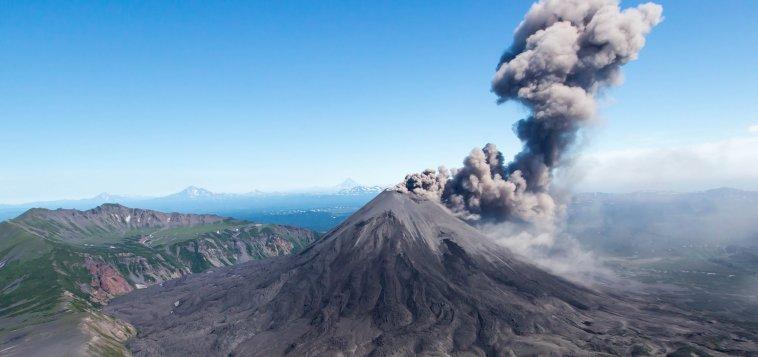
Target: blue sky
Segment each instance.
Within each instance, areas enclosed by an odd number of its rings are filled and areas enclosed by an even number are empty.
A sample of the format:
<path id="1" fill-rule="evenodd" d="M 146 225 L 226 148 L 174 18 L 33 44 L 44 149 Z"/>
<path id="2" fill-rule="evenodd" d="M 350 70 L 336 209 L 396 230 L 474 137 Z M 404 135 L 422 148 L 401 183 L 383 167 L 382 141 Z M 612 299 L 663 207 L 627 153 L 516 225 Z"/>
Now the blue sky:
<path id="1" fill-rule="evenodd" d="M 0 4 L 0 203 L 95 196 L 99 192 L 152 195 L 169 193 L 193 184 L 224 193 L 335 185 L 348 176 L 364 184 L 388 184 L 399 181 L 406 173 L 440 165 L 457 166 L 470 149 L 493 141 L 510 157 L 520 148 L 510 126 L 527 112 L 514 103 L 497 106 L 488 86 L 501 52 L 509 45 L 512 32 L 531 3 L 526 1 L 437 2 L 421 1 L 172 2 L 19 1 Z M 758 190 L 758 152 L 758 134 L 747 129 L 758 124 L 756 77 L 758 1 L 663 1 L 665 21 L 651 33 L 638 61 L 625 66 L 626 82 L 603 98 L 600 123 L 587 132 L 578 166 L 562 175 L 578 189 L 614 191 L 645 189 L 691 190 L 727 185 Z M 651 162 L 663 156 L 675 167 L 665 178 Z M 639 2 L 625 1 L 622 8 Z"/>

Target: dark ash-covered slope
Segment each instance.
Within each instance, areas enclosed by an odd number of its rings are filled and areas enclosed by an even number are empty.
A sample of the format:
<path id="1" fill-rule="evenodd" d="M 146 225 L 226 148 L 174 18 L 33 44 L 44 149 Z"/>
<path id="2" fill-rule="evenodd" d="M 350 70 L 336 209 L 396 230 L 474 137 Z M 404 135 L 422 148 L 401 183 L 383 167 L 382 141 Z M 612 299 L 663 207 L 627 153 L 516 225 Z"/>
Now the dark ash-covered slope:
<path id="1" fill-rule="evenodd" d="M 626 303 L 608 295 L 580 287 L 520 261 L 436 203 L 406 194 L 384 192 L 321 240 L 297 255 L 250 263 L 172 281 L 115 299 L 106 311 L 133 324 L 140 331 L 129 347 L 138 355 L 395 355 L 426 353 L 479 355 L 608 353 L 613 354 L 659 354 L 674 351 L 684 352 L 713 349 L 738 353 L 755 349 L 754 335 L 736 330 L 729 332 L 718 324 L 693 321 L 678 313 L 646 312 L 640 302 Z"/>

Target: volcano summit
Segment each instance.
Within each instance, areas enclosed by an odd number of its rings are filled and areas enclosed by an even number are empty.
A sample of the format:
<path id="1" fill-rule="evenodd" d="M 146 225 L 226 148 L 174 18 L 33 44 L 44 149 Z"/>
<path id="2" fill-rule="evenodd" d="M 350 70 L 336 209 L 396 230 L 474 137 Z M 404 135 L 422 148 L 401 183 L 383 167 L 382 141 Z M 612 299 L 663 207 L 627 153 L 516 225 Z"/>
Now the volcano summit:
<path id="1" fill-rule="evenodd" d="M 224 268 L 179 279 L 118 298 L 104 310 L 132 324 L 140 331 L 128 345 L 136 355 L 401 355 L 424 354 L 485 355 L 564 354 L 663 354 L 672 352 L 741 353 L 757 349 L 755 333 L 694 318 L 672 308 L 579 286 L 524 262 L 452 214 L 441 204 L 414 194 L 386 191 L 321 239 L 299 254 Z"/>

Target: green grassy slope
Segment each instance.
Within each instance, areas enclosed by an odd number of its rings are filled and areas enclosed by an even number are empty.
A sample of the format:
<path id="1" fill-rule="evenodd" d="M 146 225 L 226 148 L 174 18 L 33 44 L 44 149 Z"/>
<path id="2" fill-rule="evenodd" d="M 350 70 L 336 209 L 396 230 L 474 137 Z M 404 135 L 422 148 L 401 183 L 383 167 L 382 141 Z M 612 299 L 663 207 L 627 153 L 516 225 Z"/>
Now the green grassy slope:
<path id="1" fill-rule="evenodd" d="M 44 219 L 39 213 L 21 220 L 12 220 L 0 223 L 0 350 L 29 352 L 29 345 L 49 341 L 48 337 L 72 328 L 84 331 L 88 353 L 118 355 L 125 351 L 120 347 L 119 336 L 126 338 L 128 328 L 99 314 L 99 308 L 111 298 L 123 293 L 191 273 L 201 272 L 210 268 L 290 253 L 306 246 L 318 238 L 314 232 L 293 227 L 255 224 L 249 222 L 225 219 L 203 224 L 166 227 L 114 227 L 113 231 L 104 230 L 105 224 L 70 223 Z"/>

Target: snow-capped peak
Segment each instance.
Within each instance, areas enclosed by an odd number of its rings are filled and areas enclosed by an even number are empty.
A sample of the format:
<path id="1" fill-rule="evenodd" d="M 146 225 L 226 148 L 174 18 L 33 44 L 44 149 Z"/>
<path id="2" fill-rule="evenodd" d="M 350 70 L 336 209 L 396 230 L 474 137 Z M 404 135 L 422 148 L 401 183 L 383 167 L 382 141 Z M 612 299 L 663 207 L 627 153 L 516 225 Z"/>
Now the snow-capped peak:
<path id="1" fill-rule="evenodd" d="M 179 195 L 190 198 L 209 197 L 213 196 L 214 194 L 212 192 L 205 189 L 194 186 L 190 186 L 179 192 Z"/>
<path id="2" fill-rule="evenodd" d="M 339 190 L 341 190 L 350 189 L 361 186 L 359 183 L 351 179 L 352 178 L 348 178 L 335 187 Z"/>
<path id="3" fill-rule="evenodd" d="M 115 200 L 115 197 L 112 195 L 106 192 L 103 192 L 93 198 L 96 200 L 106 202 L 110 202 Z"/>

